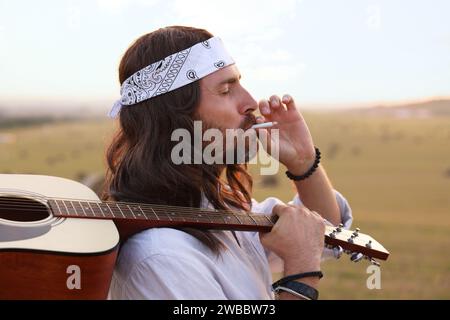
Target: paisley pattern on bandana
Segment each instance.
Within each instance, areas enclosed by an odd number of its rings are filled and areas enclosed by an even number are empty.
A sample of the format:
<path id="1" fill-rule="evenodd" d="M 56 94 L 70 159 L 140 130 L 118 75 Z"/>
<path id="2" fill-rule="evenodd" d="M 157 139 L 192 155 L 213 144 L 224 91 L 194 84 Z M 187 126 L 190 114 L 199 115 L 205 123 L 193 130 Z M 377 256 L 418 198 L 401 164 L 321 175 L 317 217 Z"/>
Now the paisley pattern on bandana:
<path id="1" fill-rule="evenodd" d="M 166 77 L 163 82 L 158 89 L 153 95 L 154 96 L 155 96 L 168 92 L 173 84 L 179 73 L 184 63 L 189 55 L 190 49 L 187 49 L 177 53 L 174 61 L 167 73 Z"/>
<path id="2" fill-rule="evenodd" d="M 171 91 L 198 80 L 218 70 L 234 63 L 234 61 L 223 46 L 222 40 L 216 36 L 184 50 L 173 54 L 142 69 L 137 71 L 122 83 L 121 90 L 121 97 L 120 101 L 116 102 L 109 114 L 110 117 L 115 117 L 120 111 L 123 106 L 129 106 L 154 97 Z"/>

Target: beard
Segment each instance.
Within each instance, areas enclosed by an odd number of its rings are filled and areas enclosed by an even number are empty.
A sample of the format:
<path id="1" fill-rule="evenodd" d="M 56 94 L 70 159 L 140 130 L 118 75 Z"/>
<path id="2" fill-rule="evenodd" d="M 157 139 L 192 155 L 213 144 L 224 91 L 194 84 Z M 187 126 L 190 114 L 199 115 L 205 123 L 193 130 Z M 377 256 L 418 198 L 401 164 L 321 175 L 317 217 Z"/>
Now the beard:
<path id="1" fill-rule="evenodd" d="M 220 159 L 222 164 L 243 164 L 249 162 L 252 158 L 256 156 L 259 146 L 256 131 L 254 130 L 248 131 L 252 125 L 256 124 L 256 117 L 252 114 L 247 114 L 237 128 L 226 128 L 219 124 L 211 121 L 202 121 L 202 129 L 204 133 L 209 129 L 214 129 L 219 130 L 222 134 L 220 138 L 222 139 L 221 143 L 215 140 L 216 136 L 213 141 L 203 141 L 203 152 L 207 147 L 211 148 L 211 144 L 217 145 L 210 154 L 216 159 Z"/>

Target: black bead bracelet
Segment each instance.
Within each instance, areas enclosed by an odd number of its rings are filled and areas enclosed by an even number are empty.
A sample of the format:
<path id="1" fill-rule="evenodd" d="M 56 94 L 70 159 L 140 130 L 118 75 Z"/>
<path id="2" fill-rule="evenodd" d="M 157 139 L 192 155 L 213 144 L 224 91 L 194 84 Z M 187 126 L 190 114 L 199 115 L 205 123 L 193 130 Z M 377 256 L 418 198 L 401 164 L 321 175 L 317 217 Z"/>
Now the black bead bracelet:
<path id="1" fill-rule="evenodd" d="M 316 170 L 317 169 L 320 162 L 321 156 L 320 150 L 316 147 L 315 148 L 316 156 L 313 164 L 309 170 L 304 174 L 299 176 L 297 176 L 288 171 L 286 171 L 286 174 L 288 178 L 295 181 L 299 181 L 304 180 L 311 176 Z"/>

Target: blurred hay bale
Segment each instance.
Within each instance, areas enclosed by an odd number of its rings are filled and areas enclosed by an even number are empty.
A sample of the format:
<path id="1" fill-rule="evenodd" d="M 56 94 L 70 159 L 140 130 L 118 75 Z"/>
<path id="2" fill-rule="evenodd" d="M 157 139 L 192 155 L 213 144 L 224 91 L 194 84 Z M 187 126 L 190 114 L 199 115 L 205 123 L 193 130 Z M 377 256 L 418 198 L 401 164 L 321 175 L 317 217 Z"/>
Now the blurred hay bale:
<path id="1" fill-rule="evenodd" d="M 328 148 L 326 151 L 326 157 L 330 159 L 332 159 L 336 157 L 340 150 L 340 146 L 338 143 L 334 142 L 332 142 L 328 147 Z"/>
<path id="2" fill-rule="evenodd" d="M 444 176 L 445 178 L 449 178 L 450 180 L 450 168 L 447 168 L 444 172 Z"/>
<path id="3" fill-rule="evenodd" d="M 260 186 L 263 187 L 274 187 L 278 186 L 279 182 L 278 177 L 277 175 L 266 175 L 261 177 Z"/>
<path id="4" fill-rule="evenodd" d="M 359 156 L 361 153 L 361 148 L 358 146 L 353 146 L 351 150 L 351 154 L 354 156 Z"/>

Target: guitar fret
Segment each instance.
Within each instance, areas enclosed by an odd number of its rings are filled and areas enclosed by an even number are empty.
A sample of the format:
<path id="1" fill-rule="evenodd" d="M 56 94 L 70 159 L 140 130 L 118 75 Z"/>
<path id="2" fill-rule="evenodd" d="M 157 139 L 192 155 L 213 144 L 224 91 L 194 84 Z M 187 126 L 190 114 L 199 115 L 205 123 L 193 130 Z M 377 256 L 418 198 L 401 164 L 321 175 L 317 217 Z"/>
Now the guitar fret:
<path id="1" fill-rule="evenodd" d="M 151 210 L 157 219 L 158 220 L 160 220 L 159 216 L 158 216 L 152 207 L 150 207 Z"/>
<path id="2" fill-rule="evenodd" d="M 237 216 L 231 213 L 227 213 L 227 215 L 223 217 L 229 222 L 226 223 L 231 224 L 241 224 L 240 220 L 236 217 Z"/>
<path id="3" fill-rule="evenodd" d="M 137 207 L 142 213 L 145 219 L 150 220 L 143 210 L 142 210 L 141 206 L 137 206 Z"/>
<path id="4" fill-rule="evenodd" d="M 257 215 L 259 216 L 255 216 L 253 217 L 259 220 L 259 225 L 266 226 L 273 226 L 273 223 L 268 219 L 267 218 L 265 215 L 260 215 L 262 216 Z"/>
<path id="5" fill-rule="evenodd" d="M 138 219 L 137 218 L 132 209 L 131 209 L 129 205 L 125 205 L 129 208 L 128 209 L 132 214 L 134 218 L 134 219 Z"/>
<path id="6" fill-rule="evenodd" d="M 87 215 L 87 216 L 91 217 L 95 217 L 94 213 L 92 212 L 92 208 L 91 210 L 88 202 L 83 202 L 83 206 L 85 211 Z"/>
<path id="7" fill-rule="evenodd" d="M 257 221 L 252 217 L 253 216 L 249 214 L 248 217 L 250 217 L 250 219 L 255 223 L 253 224 L 258 225 Z"/>
<path id="8" fill-rule="evenodd" d="M 105 218 L 106 216 L 103 211 L 98 202 L 94 202 L 94 203 L 96 206 L 96 211 L 97 213 L 97 208 L 101 214 L 102 214 Z"/>
<path id="9" fill-rule="evenodd" d="M 107 218 L 114 218 L 114 217 L 109 210 L 107 210 L 104 206 L 103 207 L 101 202 L 93 202 L 97 205 L 97 209 Z"/>
<path id="10" fill-rule="evenodd" d="M 225 224 L 230 224 L 229 220 L 226 219 L 225 216 L 221 216 L 221 217 L 223 220 Z"/>
<path id="11" fill-rule="evenodd" d="M 107 202 L 105 202 L 106 205 L 114 218 L 116 218 L 116 216 L 114 212 Z"/>
<path id="12" fill-rule="evenodd" d="M 241 214 L 240 217 L 243 221 L 244 224 L 247 225 L 257 225 L 257 223 L 248 215 L 244 213 L 245 214 Z"/>
<path id="13" fill-rule="evenodd" d="M 125 218 L 127 217 L 125 215 L 118 204 L 114 205 L 118 208 L 124 219 Z"/>
<path id="14" fill-rule="evenodd" d="M 168 213 L 164 211 L 164 213 L 170 221 L 173 221 L 171 217 Z"/>
<path id="15" fill-rule="evenodd" d="M 103 203 L 98 203 L 97 201 L 97 206 L 99 209 L 104 215 L 106 217 L 114 218 L 115 217 L 114 215 L 109 208 L 110 207 L 105 207 Z"/>
<path id="16" fill-rule="evenodd" d="M 263 215 L 264 218 L 268 221 L 270 225 L 273 225 L 273 221 L 271 221 L 269 217 L 267 215 Z"/>
<path id="17" fill-rule="evenodd" d="M 233 216 L 238 220 L 239 224 L 242 224 L 241 220 L 239 218 L 236 214 L 232 213 L 231 212 L 232 216 Z"/>
<path id="18" fill-rule="evenodd" d="M 55 200 L 56 206 L 57 204 L 57 208 L 58 210 L 60 215 L 64 215 L 63 214 L 59 205 L 58 200 Z"/>
<path id="19" fill-rule="evenodd" d="M 209 219 L 210 217 L 212 223 L 216 223 L 220 224 L 227 223 L 225 219 L 220 215 L 219 215 L 215 212 L 211 212 L 209 216 Z"/>
<path id="20" fill-rule="evenodd" d="M 65 203 L 65 201 L 62 201 L 63 204 L 65 208 L 66 212 L 66 213 L 70 215 L 69 211 Z"/>
<path id="21" fill-rule="evenodd" d="M 95 210 L 93 209 L 92 204 L 91 202 L 87 202 L 87 204 L 88 204 L 91 211 L 94 217 L 98 217 L 100 215 L 97 215 Z M 100 210 L 101 213 L 103 217 L 105 217 L 104 213 Z"/>
<path id="22" fill-rule="evenodd" d="M 79 200 L 78 203 L 80 206 L 83 212 L 84 216 L 88 216 L 87 215 L 83 207 L 83 206 Z"/>
<path id="23" fill-rule="evenodd" d="M 176 220 L 181 220 L 185 222 L 186 222 L 186 220 L 183 216 L 179 215 L 178 215 L 174 212 L 170 212 L 171 217 L 175 219 Z"/>
<path id="24" fill-rule="evenodd" d="M 78 206 L 76 201 L 75 201 L 71 201 L 71 203 L 74 208 L 76 212 L 76 215 L 79 216 L 83 216 L 82 211 L 79 207 L 81 207 L 78 202 Z"/>
<path id="25" fill-rule="evenodd" d="M 78 213 L 72 201 L 69 201 L 69 202 L 73 209 L 74 214 L 78 216 Z"/>

